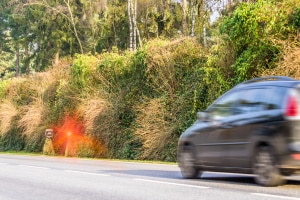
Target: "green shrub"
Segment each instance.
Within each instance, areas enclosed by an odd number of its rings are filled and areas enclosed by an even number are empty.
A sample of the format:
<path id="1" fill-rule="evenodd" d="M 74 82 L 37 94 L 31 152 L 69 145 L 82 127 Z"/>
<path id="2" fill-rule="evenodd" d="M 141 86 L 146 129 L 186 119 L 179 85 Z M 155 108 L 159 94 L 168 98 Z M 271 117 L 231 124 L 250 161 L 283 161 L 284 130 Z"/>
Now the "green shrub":
<path id="1" fill-rule="evenodd" d="M 296 29 L 300 29 L 300 7 L 296 8 L 295 9 L 291 14 L 289 17 L 289 21 L 291 25 L 295 27 Z"/>
<path id="2" fill-rule="evenodd" d="M 24 149 L 25 144 L 26 136 L 22 134 L 20 129 L 18 127 L 15 120 L 14 121 L 14 122 L 11 127 L 13 127 L 5 134 L 0 136 L 0 151 L 23 151 Z"/>
<path id="3" fill-rule="evenodd" d="M 253 3 L 242 3 L 233 13 L 233 14 L 226 18 L 220 27 L 221 34 L 229 36 L 227 38 L 235 50 L 236 61 L 232 66 L 236 78 L 235 80 L 235 84 L 259 75 L 263 70 L 276 67 L 276 63 L 278 62 L 282 49 L 282 45 L 275 41 L 280 40 L 287 39 L 292 32 L 290 27 L 287 26 L 289 13 L 292 7 L 298 4 L 299 6 L 299 1 L 292 0 L 284 1 L 284 2 L 259 0 Z"/>
<path id="4" fill-rule="evenodd" d="M 35 129 L 35 131 L 30 134 L 27 134 L 26 136 L 24 148 L 24 151 L 29 152 L 39 153 L 43 152 L 44 146 L 45 148 L 45 143 L 47 143 L 45 135 L 45 130 L 46 130 L 45 126 L 41 125 L 39 127 Z"/>
<path id="5" fill-rule="evenodd" d="M 86 137 L 82 137 L 78 142 L 76 145 L 76 155 L 79 157 L 91 158 L 100 157 L 104 157 L 106 154 L 106 147 L 99 141 L 89 139 L 91 138 Z"/>
<path id="6" fill-rule="evenodd" d="M 94 72 L 99 61 L 98 60 L 95 56 L 87 55 L 82 55 L 77 54 L 75 57 L 71 70 L 71 79 L 70 83 L 72 87 L 72 89 L 75 89 L 82 94 L 88 89 L 93 86 L 92 72 L 93 73 Z"/>
<path id="7" fill-rule="evenodd" d="M 8 88 L 11 83 L 11 80 L 3 80 L 1 81 L 0 82 L 0 96 L 1 100 L 3 98 L 5 98 L 7 89 L 7 86 Z"/>

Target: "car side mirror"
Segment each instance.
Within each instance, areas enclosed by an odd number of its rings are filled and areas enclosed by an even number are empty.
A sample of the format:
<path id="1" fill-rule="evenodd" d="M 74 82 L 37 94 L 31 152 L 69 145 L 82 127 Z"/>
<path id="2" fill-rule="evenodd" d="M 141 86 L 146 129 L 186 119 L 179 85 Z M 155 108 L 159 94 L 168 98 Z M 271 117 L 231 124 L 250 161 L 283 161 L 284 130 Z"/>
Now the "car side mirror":
<path id="1" fill-rule="evenodd" d="M 203 121 L 209 121 L 209 117 L 210 119 L 209 114 L 210 113 L 204 112 L 197 112 L 197 116 L 198 120 Z"/>

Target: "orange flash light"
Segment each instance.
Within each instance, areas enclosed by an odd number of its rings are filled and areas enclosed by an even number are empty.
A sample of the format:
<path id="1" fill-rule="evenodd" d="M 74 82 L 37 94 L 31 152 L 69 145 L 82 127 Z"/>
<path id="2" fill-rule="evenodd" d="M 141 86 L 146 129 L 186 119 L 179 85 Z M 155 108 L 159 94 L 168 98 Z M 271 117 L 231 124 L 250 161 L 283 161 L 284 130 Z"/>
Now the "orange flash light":
<path id="1" fill-rule="evenodd" d="M 62 120 L 60 124 L 54 127 L 53 128 L 53 129 L 56 134 L 56 135 L 53 141 L 54 147 L 59 150 L 59 153 L 62 154 L 69 156 L 72 155 L 76 155 L 76 150 L 77 142 L 81 140 L 84 136 L 84 126 L 83 124 L 76 115 L 74 116 L 67 116 Z"/>

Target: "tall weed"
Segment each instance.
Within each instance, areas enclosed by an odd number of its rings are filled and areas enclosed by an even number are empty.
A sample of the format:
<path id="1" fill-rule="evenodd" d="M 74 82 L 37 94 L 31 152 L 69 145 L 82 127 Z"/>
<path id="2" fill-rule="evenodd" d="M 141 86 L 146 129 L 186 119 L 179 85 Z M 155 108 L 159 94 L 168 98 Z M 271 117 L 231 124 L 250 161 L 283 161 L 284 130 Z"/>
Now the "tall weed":
<path id="1" fill-rule="evenodd" d="M 0 105 L 0 127 L 1 135 L 5 135 L 12 127 L 13 121 L 15 117 L 19 114 L 19 112 L 17 108 L 12 101 L 8 100 L 4 100 Z"/>
<path id="2" fill-rule="evenodd" d="M 300 62 L 300 39 L 299 41 L 292 39 L 288 41 L 283 41 L 285 42 L 282 59 L 278 62 L 278 67 L 272 69 L 268 69 L 263 72 L 262 71 L 262 76 L 279 76 L 277 75 L 286 76 L 290 76 L 297 79 L 300 79 L 300 68 L 299 70 Z"/>
<path id="3" fill-rule="evenodd" d="M 167 112 L 165 107 L 163 98 L 158 98 L 154 99 L 150 99 L 144 103 L 137 106 L 138 114 L 136 120 L 136 128 L 134 134 L 142 141 L 142 145 L 140 154 L 139 159 L 146 159 L 165 160 L 166 157 L 170 157 L 170 155 L 166 155 L 165 148 L 168 143 L 173 143 L 175 139 L 172 135 L 172 130 L 173 126 L 172 121 L 168 118 L 172 117 L 172 113 Z M 175 152 L 171 153 L 174 157 Z"/>

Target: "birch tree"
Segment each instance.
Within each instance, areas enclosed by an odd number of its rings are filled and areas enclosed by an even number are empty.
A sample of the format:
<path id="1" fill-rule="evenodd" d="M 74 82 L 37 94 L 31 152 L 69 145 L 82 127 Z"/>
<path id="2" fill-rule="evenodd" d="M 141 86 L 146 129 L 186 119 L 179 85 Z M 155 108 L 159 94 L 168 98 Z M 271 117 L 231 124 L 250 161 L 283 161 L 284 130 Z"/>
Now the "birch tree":
<path id="1" fill-rule="evenodd" d="M 196 22 L 197 14 L 198 1 L 196 0 L 192 0 L 191 3 L 191 36 L 194 37 L 195 35 L 195 26 Z"/>
<path id="2" fill-rule="evenodd" d="M 129 47 L 131 51 L 136 50 L 137 48 L 137 41 L 141 47 L 142 43 L 138 27 L 137 26 L 137 0 L 128 0 L 128 8 L 127 8 L 129 23 L 129 41 Z"/>
<path id="3" fill-rule="evenodd" d="M 77 41 L 80 48 L 80 53 L 83 53 L 82 43 L 80 38 L 78 32 L 75 19 L 72 8 L 71 9 L 71 4 L 70 0 L 63 0 L 62 3 L 53 4 L 52 0 L 48 2 L 47 0 L 29 0 L 25 3 L 20 3 L 18 9 L 16 10 L 21 10 L 25 7 L 40 6 L 45 8 L 46 10 L 50 10 L 50 13 L 63 16 L 68 21 L 70 25 L 70 29 L 71 29 Z"/>
<path id="4" fill-rule="evenodd" d="M 128 8 L 127 12 L 128 11 L 129 27 L 129 47 L 132 52 L 133 50 L 133 24 L 132 19 L 133 21 L 131 14 L 132 14 L 131 11 L 131 7 L 132 3 L 131 0 L 128 0 Z"/>
<path id="5" fill-rule="evenodd" d="M 183 34 L 186 35 L 187 35 L 188 31 L 187 30 L 187 0 L 182 0 L 182 10 L 183 14 L 182 23 Z"/>
<path id="6" fill-rule="evenodd" d="M 78 42 L 80 48 L 80 52 L 83 53 L 83 50 L 81 41 L 78 35 L 78 30 L 77 32 L 76 24 L 74 18 L 73 12 L 71 8 L 70 1 L 71 0 L 63 0 L 65 4 L 67 7 L 69 15 L 66 14 L 62 12 L 60 13 L 64 16 L 70 21 L 74 34 Z"/>

